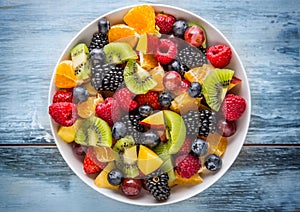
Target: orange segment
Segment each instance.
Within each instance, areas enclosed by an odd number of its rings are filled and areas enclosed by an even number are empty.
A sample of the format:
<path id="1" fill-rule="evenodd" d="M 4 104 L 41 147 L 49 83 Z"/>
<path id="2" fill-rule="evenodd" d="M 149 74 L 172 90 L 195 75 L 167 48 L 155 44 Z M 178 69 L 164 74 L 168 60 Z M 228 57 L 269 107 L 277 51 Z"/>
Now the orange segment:
<path id="1" fill-rule="evenodd" d="M 149 33 L 154 33 L 155 31 L 155 12 L 153 7 L 148 5 L 141 5 L 133 8 L 129 10 L 129 12 L 125 15 L 123 19 L 124 21 L 128 26 L 132 27 L 140 34 L 148 32 Z"/>
<path id="2" fill-rule="evenodd" d="M 200 82 L 198 83 L 203 84 L 203 82 L 207 75 L 213 68 L 213 66 L 205 64 L 201 67 L 197 67 L 190 70 L 184 74 L 184 78 L 191 82 Z"/>
<path id="3" fill-rule="evenodd" d="M 76 86 L 77 84 L 77 78 L 75 75 L 74 69 L 73 66 L 73 62 L 70 60 L 65 60 L 61 62 L 60 62 L 56 69 L 55 79 L 55 85 L 60 88 L 72 88 Z"/>
<path id="4" fill-rule="evenodd" d="M 124 40 L 126 42 L 128 39 L 128 42 L 131 42 L 135 44 L 136 43 L 138 39 L 136 36 L 137 33 L 136 33 L 135 29 L 124 24 L 116 24 L 118 25 L 113 25 L 108 32 L 108 38 L 109 42 L 120 41 Z"/>
<path id="5" fill-rule="evenodd" d="M 141 67 L 147 70 L 149 70 L 158 66 L 158 63 L 156 59 L 153 54 L 144 54 L 140 52 L 139 57 L 140 55 L 140 63 Z"/>

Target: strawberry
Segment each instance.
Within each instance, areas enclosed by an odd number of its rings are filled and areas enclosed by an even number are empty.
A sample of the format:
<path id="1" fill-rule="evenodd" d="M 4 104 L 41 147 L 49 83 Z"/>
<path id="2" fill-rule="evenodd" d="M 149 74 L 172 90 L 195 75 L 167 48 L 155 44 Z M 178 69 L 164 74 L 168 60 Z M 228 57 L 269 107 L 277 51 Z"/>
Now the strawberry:
<path id="1" fill-rule="evenodd" d="M 78 117 L 78 114 L 76 105 L 70 102 L 58 102 L 50 105 L 48 111 L 53 120 L 62 126 L 67 126 L 65 127 L 71 126 L 74 124 Z"/>
<path id="2" fill-rule="evenodd" d="M 120 114 L 118 104 L 116 100 L 114 98 L 108 97 L 108 99 L 107 97 L 103 103 L 101 103 L 97 104 L 95 110 L 96 115 L 104 120 L 112 127 L 114 123 L 120 119 Z"/>
<path id="3" fill-rule="evenodd" d="M 138 107 L 138 103 L 132 99 L 135 97 L 135 94 L 131 92 L 128 88 L 123 88 L 119 90 L 114 94 L 114 97 L 116 100 L 121 109 L 126 112 L 131 111 L 137 108 Z"/>
<path id="4" fill-rule="evenodd" d="M 231 49 L 229 46 L 225 45 L 216 45 L 210 47 L 206 50 L 206 54 L 208 59 L 213 66 L 217 68 L 223 68 L 227 66 L 230 62 L 232 55 Z"/>
<path id="5" fill-rule="evenodd" d="M 222 105 L 222 112 L 226 120 L 231 121 L 233 121 L 239 119 L 244 112 L 246 108 L 246 100 L 243 98 L 233 94 L 227 94 L 225 97 L 225 98 Z"/>
<path id="6" fill-rule="evenodd" d="M 175 168 L 177 172 L 181 177 L 185 178 L 189 178 L 195 174 L 197 173 L 200 168 L 201 167 L 199 158 L 197 156 L 190 154 L 186 155 L 184 155 L 178 156 L 175 160 L 176 168 Z"/>
<path id="7" fill-rule="evenodd" d="M 168 39 L 163 39 L 159 40 L 161 41 L 157 48 L 155 55 L 155 57 L 160 64 L 165 65 L 169 63 L 175 59 L 177 55 L 178 50 L 176 44 L 172 41 Z"/>
<path id="8" fill-rule="evenodd" d="M 153 109 L 154 110 L 159 110 L 161 106 L 159 100 L 159 95 L 158 93 L 153 91 L 150 91 L 145 94 L 141 94 L 136 96 L 136 98 L 135 98 L 139 106 L 144 105 L 150 105 Z"/>
<path id="9" fill-rule="evenodd" d="M 106 165 L 106 163 L 98 161 L 95 155 L 94 149 L 93 148 L 95 147 L 88 147 L 84 160 L 83 165 L 84 170 L 86 174 L 94 174 L 102 171 Z"/>
<path id="10" fill-rule="evenodd" d="M 159 32 L 165 34 L 171 33 L 173 25 L 176 20 L 175 17 L 169 14 L 165 14 L 159 13 L 157 15 L 156 13 L 155 20 L 156 24 L 159 28 Z"/>
<path id="11" fill-rule="evenodd" d="M 72 102 L 73 97 L 73 93 L 71 89 L 70 91 L 69 89 L 67 90 L 59 90 L 54 94 L 53 99 L 53 103 L 60 102 Z"/>

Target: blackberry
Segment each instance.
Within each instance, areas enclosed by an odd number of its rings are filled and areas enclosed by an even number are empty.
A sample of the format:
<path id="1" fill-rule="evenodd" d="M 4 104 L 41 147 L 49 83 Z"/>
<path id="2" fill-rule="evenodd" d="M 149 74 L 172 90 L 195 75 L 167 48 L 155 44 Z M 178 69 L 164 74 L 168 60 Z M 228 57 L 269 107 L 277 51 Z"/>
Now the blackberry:
<path id="1" fill-rule="evenodd" d="M 107 34 L 99 33 L 94 33 L 91 41 L 89 47 L 88 46 L 90 53 L 93 49 L 97 48 L 100 49 L 104 47 L 107 43 L 108 45 L 108 38 Z"/>
<path id="2" fill-rule="evenodd" d="M 111 64 L 96 64 L 91 70 L 92 73 L 91 82 L 95 89 L 99 91 L 99 90 L 106 91 L 111 91 L 115 92 L 117 88 L 119 88 L 123 82 L 124 81 L 123 74 L 123 70 L 125 69 L 120 66 Z"/>
<path id="3" fill-rule="evenodd" d="M 138 141 L 141 136 L 142 133 L 136 130 L 136 126 L 133 125 L 132 122 L 129 117 L 130 117 L 130 115 L 126 115 L 121 118 L 121 122 L 124 123 L 125 126 L 127 130 L 127 135 L 129 135 L 133 136 L 134 140 L 137 141 Z M 133 120 L 133 116 L 131 119 Z M 137 121 L 133 121 L 134 123 Z"/>
<path id="4" fill-rule="evenodd" d="M 148 190 L 153 196 L 157 201 L 162 201 L 167 200 L 170 195 L 170 189 L 168 185 L 168 182 L 169 178 L 167 173 L 163 172 L 160 170 L 157 171 L 152 173 L 145 178 L 146 183 L 146 187 Z"/>
<path id="5" fill-rule="evenodd" d="M 217 127 L 215 112 L 213 112 L 208 110 L 205 110 L 201 111 L 190 111 L 182 116 L 186 126 L 187 132 L 187 134 L 193 134 L 197 133 L 200 136 L 208 136 L 209 133 L 215 133 Z"/>
<path id="6" fill-rule="evenodd" d="M 144 125 L 139 124 L 139 122 L 143 120 L 145 118 L 142 115 L 138 114 L 130 114 L 129 116 L 129 120 L 130 120 L 133 127 L 133 129 L 134 129 L 139 132 L 146 132 L 147 130 Z"/>
<path id="7" fill-rule="evenodd" d="M 178 59 L 179 61 L 190 69 L 197 67 L 201 67 L 202 65 L 207 63 L 207 59 L 205 55 L 200 50 L 196 48 L 191 46 L 187 46 L 178 53 Z"/>
<path id="8" fill-rule="evenodd" d="M 199 46 L 198 48 L 206 57 L 206 48 L 202 47 L 204 46 Z"/>

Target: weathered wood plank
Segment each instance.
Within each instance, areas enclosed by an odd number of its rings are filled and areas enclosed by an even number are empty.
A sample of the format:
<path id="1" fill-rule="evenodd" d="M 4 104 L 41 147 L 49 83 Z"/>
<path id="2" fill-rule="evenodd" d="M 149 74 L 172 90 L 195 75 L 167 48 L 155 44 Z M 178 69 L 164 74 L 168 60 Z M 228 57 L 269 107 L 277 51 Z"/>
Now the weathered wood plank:
<path id="1" fill-rule="evenodd" d="M 235 47 L 241 57 L 246 69 L 251 87 L 253 106 L 251 123 L 246 143 L 251 144 L 263 143 L 268 144 L 299 144 L 300 102 L 299 93 L 300 89 L 299 48 L 300 40 L 299 36 L 300 10 L 300 4 L 299 0 L 279 1 L 268 0 L 264 1 L 257 0 L 251 1 L 230 1 L 225 3 L 221 1 L 210 1 L 204 0 L 199 3 L 195 0 L 174 2 L 169 0 L 163 0 L 158 3 L 174 5 L 191 11 L 198 14 L 212 23 L 224 33 Z M 48 87 L 55 63 L 63 49 L 72 37 L 84 26 L 92 20 L 101 15 L 116 8 L 132 4 L 143 3 L 144 1 L 135 0 L 130 2 L 111 0 L 109 5 L 103 0 L 97 2 L 85 1 L 61 1 L 58 7 L 56 2 L 48 1 L 41 3 L 34 1 L 18 1 L 14 2 L 5 0 L 0 2 L 0 70 L 2 75 L 0 79 L 0 143 L 54 143 L 50 135 L 47 108 Z M 158 1 L 149 0 L 150 4 Z"/>
<path id="2" fill-rule="evenodd" d="M 214 185 L 202 193 L 183 202 L 157 208 L 139 207 L 120 203 L 105 197 L 88 187 L 78 178 L 72 172 L 65 163 L 55 147 L 20 147 L 12 148 L 9 147 L 5 148 L 0 148 L 0 170 L 1 174 L 0 185 L 1 189 L 0 196 L 0 211 L 15 211 L 22 208 L 22 211 L 33 211 L 37 210 L 44 211 L 83 211 L 87 209 L 91 210 L 112 211 L 138 211 L 142 210 L 147 211 L 255 211 L 261 210 L 270 211 L 294 211 L 300 208 L 300 159 L 299 161 L 300 148 L 279 148 L 247 147 L 243 148 L 241 153 L 237 160 L 225 175 Z"/>

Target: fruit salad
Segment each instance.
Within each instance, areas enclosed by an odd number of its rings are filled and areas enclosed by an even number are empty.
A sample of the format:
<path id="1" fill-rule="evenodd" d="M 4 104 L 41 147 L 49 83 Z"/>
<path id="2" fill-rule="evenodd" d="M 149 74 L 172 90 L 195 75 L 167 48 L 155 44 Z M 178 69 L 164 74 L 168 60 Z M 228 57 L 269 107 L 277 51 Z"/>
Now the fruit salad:
<path id="1" fill-rule="evenodd" d="M 208 46 L 209 35 L 201 24 L 177 18 L 175 14 L 167 14 L 156 10 L 150 5 L 140 5 L 128 10 L 121 23 L 112 25 L 106 16 L 98 20 L 98 27 L 88 43 L 79 43 L 71 48 L 68 59 L 62 61 L 57 65 L 54 76 L 56 91 L 49 106 L 49 116 L 59 125 L 57 133 L 61 140 L 69 144 L 77 158 L 82 161 L 82 169 L 85 174 L 94 179 L 94 184 L 100 188 L 116 190 L 126 196 L 138 198 L 142 190 L 149 192 L 149 198 L 153 198 L 157 201 L 167 201 L 172 192 L 172 187 L 200 184 L 205 180 L 205 176 L 213 174 L 222 169 L 222 156 L 232 136 L 239 130 L 236 122 L 243 114 L 246 108 L 246 100 L 238 94 L 242 81 L 235 76 L 235 71 L 230 68 L 232 53 L 230 46 L 220 43 Z"/>

